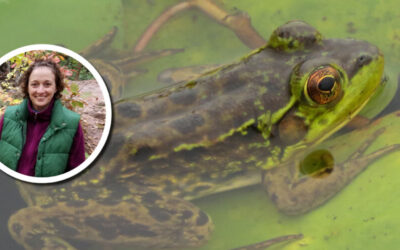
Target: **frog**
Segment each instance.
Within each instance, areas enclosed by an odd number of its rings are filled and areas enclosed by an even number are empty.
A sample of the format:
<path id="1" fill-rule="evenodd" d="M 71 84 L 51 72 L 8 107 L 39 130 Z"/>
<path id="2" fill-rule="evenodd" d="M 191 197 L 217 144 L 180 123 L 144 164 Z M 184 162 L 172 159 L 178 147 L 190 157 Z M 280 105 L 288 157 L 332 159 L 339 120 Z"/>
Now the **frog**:
<path id="1" fill-rule="evenodd" d="M 314 154 L 313 148 L 344 126 L 362 109 L 381 85 L 384 61 L 380 50 L 367 42 L 350 39 L 325 39 L 315 28 L 304 22 L 296 20 L 282 25 L 273 32 L 268 43 L 233 63 L 218 67 L 188 82 L 178 83 L 141 96 L 116 101 L 113 108 L 114 118 L 111 135 L 103 152 L 93 165 L 73 180 L 51 185 L 37 185 L 19 182 L 20 193 L 28 206 L 14 213 L 9 220 L 9 230 L 13 238 L 27 249 L 73 249 L 77 246 L 130 247 L 150 249 L 196 247 L 203 245 L 208 241 L 214 226 L 210 217 L 194 205 L 191 200 L 216 193 L 261 183 L 271 200 L 284 212 L 290 214 L 304 213 L 324 203 L 348 183 L 373 160 L 395 148 L 391 147 L 364 156 L 365 151 L 374 139 L 370 138 L 344 163 L 320 170 L 318 174 L 301 172 L 297 163 L 306 154 Z M 115 79 L 113 73 L 103 72 L 110 80 Z"/>

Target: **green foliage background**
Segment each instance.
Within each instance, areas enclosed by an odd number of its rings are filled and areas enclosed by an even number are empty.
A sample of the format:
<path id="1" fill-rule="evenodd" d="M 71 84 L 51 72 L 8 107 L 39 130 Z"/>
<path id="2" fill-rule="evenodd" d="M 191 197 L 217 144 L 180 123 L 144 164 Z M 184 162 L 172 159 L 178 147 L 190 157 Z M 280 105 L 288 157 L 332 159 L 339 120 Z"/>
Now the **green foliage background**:
<path id="1" fill-rule="evenodd" d="M 279 214 L 258 186 L 216 195 L 195 202 L 210 214 L 215 222 L 216 228 L 211 241 L 202 249 L 225 249 L 253 243 L 284 234 L 302 233 L 306 236 L 304 240 L 287 245 L 284 249 L 396 249 L 400 243 L 399 234 L 400 219 L 398 215 L 400 204 L 398 192 L 400 176 L 399 165 L 400 153 L 394 153 L 373 164 L 361 175 L 332 200 L 323 206 L 306 215 L 291 217 Z M 115 25 L 120 28 L 112 47 L 115 49 L 129 51 L 139 36 L 146 28 L 166 7 L 178 2 L 178 0 L 120 0 L 60 1 L 42 0 L 30 1 L 26 0 L 10 1 L 0 1 L 0 29 L 3 39 L 0 40 L 0 55 L 24 45 L 38 43 L 61 44 L 75 51 L 80 51 L 103 36 Z M 365 1 L 346 0 L 328 1 L 308 0 L 304 1 L 282 0 L 278 1 L 252 0 L 216 0 L 222 7 L 230 12 L 245 11 L 251 17 L 254 27 L 267 39 L 275 28 L 289 20 L 298 19 L 304 20 L 314 26 L 326 37 L 344 38 L 349 37 L 366 40 L 378 46 L 384 53 L 386 62 L 385 71 L 389 79 L 387 87 L 363 113 L 373 116 L 386 105 L 395 93 L 400 65 L 400 9 L 396 0 L 380 1 L 371 0 Z M 250 50 L 243 45 L 231 31 L 220 25 L 198 10 L 190 10 L 175 17 L 157 34 L 148 46 L 147 51 L 159 50 L 169 48 L 185 48 L 184 52 L 136 66 L 149 72 L 132 80 L 126 88 L 125 96 L 136 95 L 165 86 L 157 81 L 157 76 L 162 70 L 175 67 L 223 63 L 238 59 Z M 388 136 L 381 140 L 388 145 L 399 142 L 398 131 L 398 118 L 394 116 L 387 118 Z M 355 145 L 346 145 L 347 150 L 353 150 Z"/>
<path id="2" fill-rule="evenodd" d="M 80 96 L 79 86 L 70 80 L 76 80 L 74 81 L 94 79 L 93 75 L 79 62 L 75 59 L 64 54 L 53 51 L 41 50 L 31 50 L 7 59 L 9 65 L 12 65 L 10 71 L 7 75 L 7 78 L 1 82 L 0 105 L 0 114 L 5 111 L 6 106 L 19 104 L 22 101 L 23 97 L 19 87 L 19 80 L 18 76 L 22 76 L 32 63 L 37 60 L 51 60 L 59 66 L 61 72 L 64 76 L 64 81 L 65 87 L 62 93 L 62 100 L 65 106 L 70 109 L 78 112 L 78 108 L 83 108 L 85 101 Z"/>

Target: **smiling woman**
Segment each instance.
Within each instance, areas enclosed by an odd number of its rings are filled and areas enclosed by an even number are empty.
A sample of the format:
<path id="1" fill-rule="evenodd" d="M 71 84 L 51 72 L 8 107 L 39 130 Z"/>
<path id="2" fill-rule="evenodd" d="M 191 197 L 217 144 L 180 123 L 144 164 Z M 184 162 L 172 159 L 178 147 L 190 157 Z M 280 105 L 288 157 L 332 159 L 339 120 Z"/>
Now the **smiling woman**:
<path id="1" fill-rule="evenodd" d="M 34 70 L 32 70 L 27 84 L 24 83 L 23 90 L 24 90 L 24 94 L 28 93 L 30 101 L 32 102 L 32 105 L 35 110 L 40 111 L 44 110 L 50 103 L 58 89 L 63 88 L 63 86 L 60 79 L 57 80 L 58 85 L 56 85 L 56 75 L 58 75 L 53 72 L 52 68 L 47 66 L 48 62 L 44 61 L 36 64 L 37 65 Z M 28 72 L 26 75 L 30 74 Z M 33 67 L 30 68 L 33 69 Z"/>
<path id="2" fill-rule="evenodd" d="M 44 177 L 59 175 L 78 166 L 85 160 L 84 137 L 80 122 L 80 115 L 64 107 L 60 101 L 61 93 L 64 88 L 63 75 L 58 65 L 51 60 L 35 60 L 28 68 L 22 77 L 21 83 L 21 87 L 24 98 L 23 102 L 16 106 L 12 106 L 8 107 L 0 121 L 0 161 L 11 169 L 18 172 L 29 176 Z"/>

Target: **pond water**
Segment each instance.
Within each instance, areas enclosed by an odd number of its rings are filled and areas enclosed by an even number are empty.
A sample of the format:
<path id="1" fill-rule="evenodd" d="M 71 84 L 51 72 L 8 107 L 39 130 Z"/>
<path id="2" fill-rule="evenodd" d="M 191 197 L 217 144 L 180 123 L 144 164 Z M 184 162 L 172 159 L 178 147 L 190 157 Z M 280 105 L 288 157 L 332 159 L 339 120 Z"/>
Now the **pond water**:
<path id="1" fill-rule="evenodd" d="M 304 239 L 279 246 L 285 249 L 395 249 L 400 243 L 398 236 L 400 220 L 398 213 L 400 206 L 399 194 L 400 178 L 400 152 L 394 152 L 376 161 L 331 200 L 311 212 L 302 215 L 288 216 L 278 211 L 259 185 L 216 194 L 192 201 L 213 218 L 215 228 L 210 241 L 200 249 L 228 249 L 258 242 L 282 235 L 303 233 Z M 139 37 L 153 20 L 167 7 L 180 2 L 175 0 L 158 1 L 154 0 L 102 0 L 57 2 L 48 0 L 26 1 L 0 0 L 0 27 L 3 35 L 0 44 L 1 55 L 21 46 L 37 43 L 59 44 L 76 51 L 81 51 L 104 35 L 114 26 L 118 26 L 118 32 L 111 46 L 115 51 L 126 51 L 132 48 Z M 377 116 L 389 103 L 397 90 L 400 64 L 400 11 L 397 1 L 342 1 L 326 2 L 314 0 L 302 1 L 273 1 L 215 0 L 217 4 L 230 13 L 243 11 L 248 14 L 255 29 L 267 40 L 274 29 L 290 20 L 303 20 L 315 27 L 325 38 L 354 38 L 367 41 L 379 47 L 385 56 L 385 74 L 388 80 L 386 85 L 361 114 L 370 118 Z M 135 65 L 132 70 L 140 72 L 126 86 L 123 97 L 130 97 L 168 86 L 157 79 L 160 73 L 168 69 L 204 65 L 216 65 L 234 61 L 251 51 L 228 29 L 198 10 L 192 9 L 179 14 L 166 23 L 150 42 L 144 51 L 158 51 L 166 49 L 184 49 L 178 53 Z M 398 115 L 391 115 L 366 131 L 339 136 L 323 145 L 334 145 L 342 155 L 348 155 L 352 148 L 357 149 L 361 141 L 382 125 L 386 130 L 366 153 L 372 152 L 387 145 L 392 145 L 400 142 Z M 15 249 L 19 247 L 8 234 L 7 220 L 12 213 L 25 206 L 12 179 L 0 173 L 1 185 L 0 197 L 6 202 L 0 209 L 0 240 L 7 249 Z M 395 100 L 385 113 L 391 113 L 400 108 Z M 353 146 L 350 142 L 358 142 Z"/>

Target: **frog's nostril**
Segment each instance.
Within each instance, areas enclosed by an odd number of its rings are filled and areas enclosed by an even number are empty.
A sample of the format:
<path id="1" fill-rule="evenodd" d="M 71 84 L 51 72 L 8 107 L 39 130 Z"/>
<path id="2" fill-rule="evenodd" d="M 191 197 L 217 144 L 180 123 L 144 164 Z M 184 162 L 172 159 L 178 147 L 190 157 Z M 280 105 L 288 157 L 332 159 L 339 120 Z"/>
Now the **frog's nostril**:
<path id="1" fill-rule="evenodd" d="M 371 56 L 367 55 L 362 55 L 358 57 L 357 60 L 357 65 L 360 67 L 369 63 L 371 60 L 372 59 Z"/>

